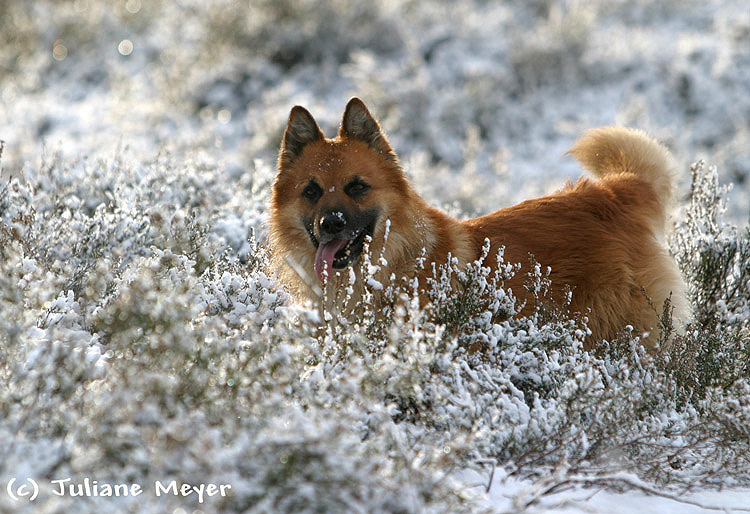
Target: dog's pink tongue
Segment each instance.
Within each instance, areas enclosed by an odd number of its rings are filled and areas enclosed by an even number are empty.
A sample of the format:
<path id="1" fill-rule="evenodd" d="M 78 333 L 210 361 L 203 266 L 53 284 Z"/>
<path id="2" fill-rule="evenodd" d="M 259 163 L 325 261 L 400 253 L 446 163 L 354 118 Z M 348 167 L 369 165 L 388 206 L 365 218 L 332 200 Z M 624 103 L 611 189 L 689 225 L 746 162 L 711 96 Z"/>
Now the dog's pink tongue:
<path id="1" fill-rule="evenodd" d="M 324 265 L 328 278 L 330 279 L 332 270 L 332 266 L 335 254 L 345 246 L 349 241 L 347 240 L 335 239 L 327 243 L 319 245 L 317 250 L 315 264 L 315 270 L 318 277 L 321 282 L 324 282 L 323 271 Z"/>

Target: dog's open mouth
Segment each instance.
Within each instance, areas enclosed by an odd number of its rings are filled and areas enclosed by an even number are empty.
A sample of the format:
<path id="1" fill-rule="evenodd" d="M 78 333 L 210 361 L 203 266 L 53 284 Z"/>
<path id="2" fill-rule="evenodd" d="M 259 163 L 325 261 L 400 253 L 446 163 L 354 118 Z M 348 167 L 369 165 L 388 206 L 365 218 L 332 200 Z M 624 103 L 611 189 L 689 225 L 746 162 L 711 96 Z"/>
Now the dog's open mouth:
<path id="1" fill-rule="evenodd" d="M 328 242 L 319 244 L 317 249 L 315 263 L 315 271 L 320 281 L 324 282 L 324 275 L 330 278 L 333 269 L 343 269 L 357 259 L 362 253 L 365 238 L 368 234 L 369 230 L 361 230 L 351 239 L 334 239 Z"/>

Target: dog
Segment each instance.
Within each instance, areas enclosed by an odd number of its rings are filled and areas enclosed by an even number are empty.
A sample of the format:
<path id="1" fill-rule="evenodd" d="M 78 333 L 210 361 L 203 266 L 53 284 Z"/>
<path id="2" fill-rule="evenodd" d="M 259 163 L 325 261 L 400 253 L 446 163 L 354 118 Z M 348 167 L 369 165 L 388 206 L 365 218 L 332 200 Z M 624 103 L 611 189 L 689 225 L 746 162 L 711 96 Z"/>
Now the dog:
<path id="1" fill-rule="evenodd" d="M 271 198 L 269 233 L 273 265 L 282 281 L 298 299 L 319 300 L 324 286 L 330 299 L 345 290 L 356 305 L 364 290 L 363 251 L 369 242 L 370 256 L 380 256 L 375 279 L 405 276 L 416 277 L 423 289 L 434 268 L 451 259 L 461 267 L 478 260 L 487 239 L 494 250 L 504 247 L 504 262 L 529 263 L 529 256 L 550 269 L 551 293 L 560 298 L 567 294 L 570 312 L 588 316 L 588 348 L 601 339 L 613 340 L 628 324 L 643 334 L 647 346 L 655 347 L 659 338 L 659 313 L 667 300 L 678 324 L 688 320 L 690 309 L 684 280 L 664 245 L 673 193 L 673 161 L 667 149 L 639 130 L 607 126 L 589 131 L 569 151 L 595 178 L 583 177 L 557 192 L 471 219 L 458 220 L 427 204 L 412 187 L 380 125 L 360 99 L 355 97 L 347 103 L 337 138 L 327 139 L 311 114 L 301 106 L 292 107 L 283 136 Z M 525 295 L 523 274 L 518 273 L 506 284 L 518 299 Z M 496 253 L 491 251 L 482 265 L 497 267 Z"/>

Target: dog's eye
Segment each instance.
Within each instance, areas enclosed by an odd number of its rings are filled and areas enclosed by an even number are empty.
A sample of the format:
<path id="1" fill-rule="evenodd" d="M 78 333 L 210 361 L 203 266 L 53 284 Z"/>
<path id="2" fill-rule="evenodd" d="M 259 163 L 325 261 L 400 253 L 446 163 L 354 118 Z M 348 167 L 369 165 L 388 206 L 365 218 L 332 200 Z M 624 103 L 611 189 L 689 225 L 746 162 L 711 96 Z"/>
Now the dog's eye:
<path id="1" fill-rule="evenodd" d="M 371 186 L 358 178 L 346 185 L 344 190 L 346 194 L 352 197 L 356 197 L 361 195 L 365 193 Z"/>
<path id="2" fill-rule="evenodd" d="M 305 188 L 302 193 L 304 197 L 314 202 L 321 196 L 322 190 L 319 185 L 315 181 L 311 181 Z"/>

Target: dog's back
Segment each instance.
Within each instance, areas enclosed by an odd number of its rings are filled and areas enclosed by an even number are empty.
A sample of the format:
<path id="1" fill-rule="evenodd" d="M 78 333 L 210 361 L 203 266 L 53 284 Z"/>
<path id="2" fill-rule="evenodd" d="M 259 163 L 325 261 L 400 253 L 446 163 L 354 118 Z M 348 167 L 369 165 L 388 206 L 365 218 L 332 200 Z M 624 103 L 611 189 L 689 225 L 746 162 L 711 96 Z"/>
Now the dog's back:
<path id="1" fill-rule="evenodd" d="M 613 337 L 627 324 L 652 333 L 647 342 L 653 346 L 658 340 L 658 316 L 665 300 L 671 298 L 675 319 L 686 322 L 690 311 L 684 282 L 675 264 L 662 244 L 668 211 L 672 201 L 672 163 L 667 150 L 641 132 L 618 127 L 607 127 L 588 132 L 569 151 L 598 179 L 583 178 L 553 195 L 528 201 L 464 223 L 480 247 L 484 238 L 490 238 L 493 248 L 505 246 L 505 259 L 509 262 L 528 262 L 529 252 L 541 265 L 550 266 L 554 294 L 561 298 L 567 287 L 572 291 L 571 309 L 585 314 L 590 310 L 589 326 L 592 331 L 591 341 Z M 518 296 L 523 296 L 523 276 L 517 276 L 510 285 Z"/>

